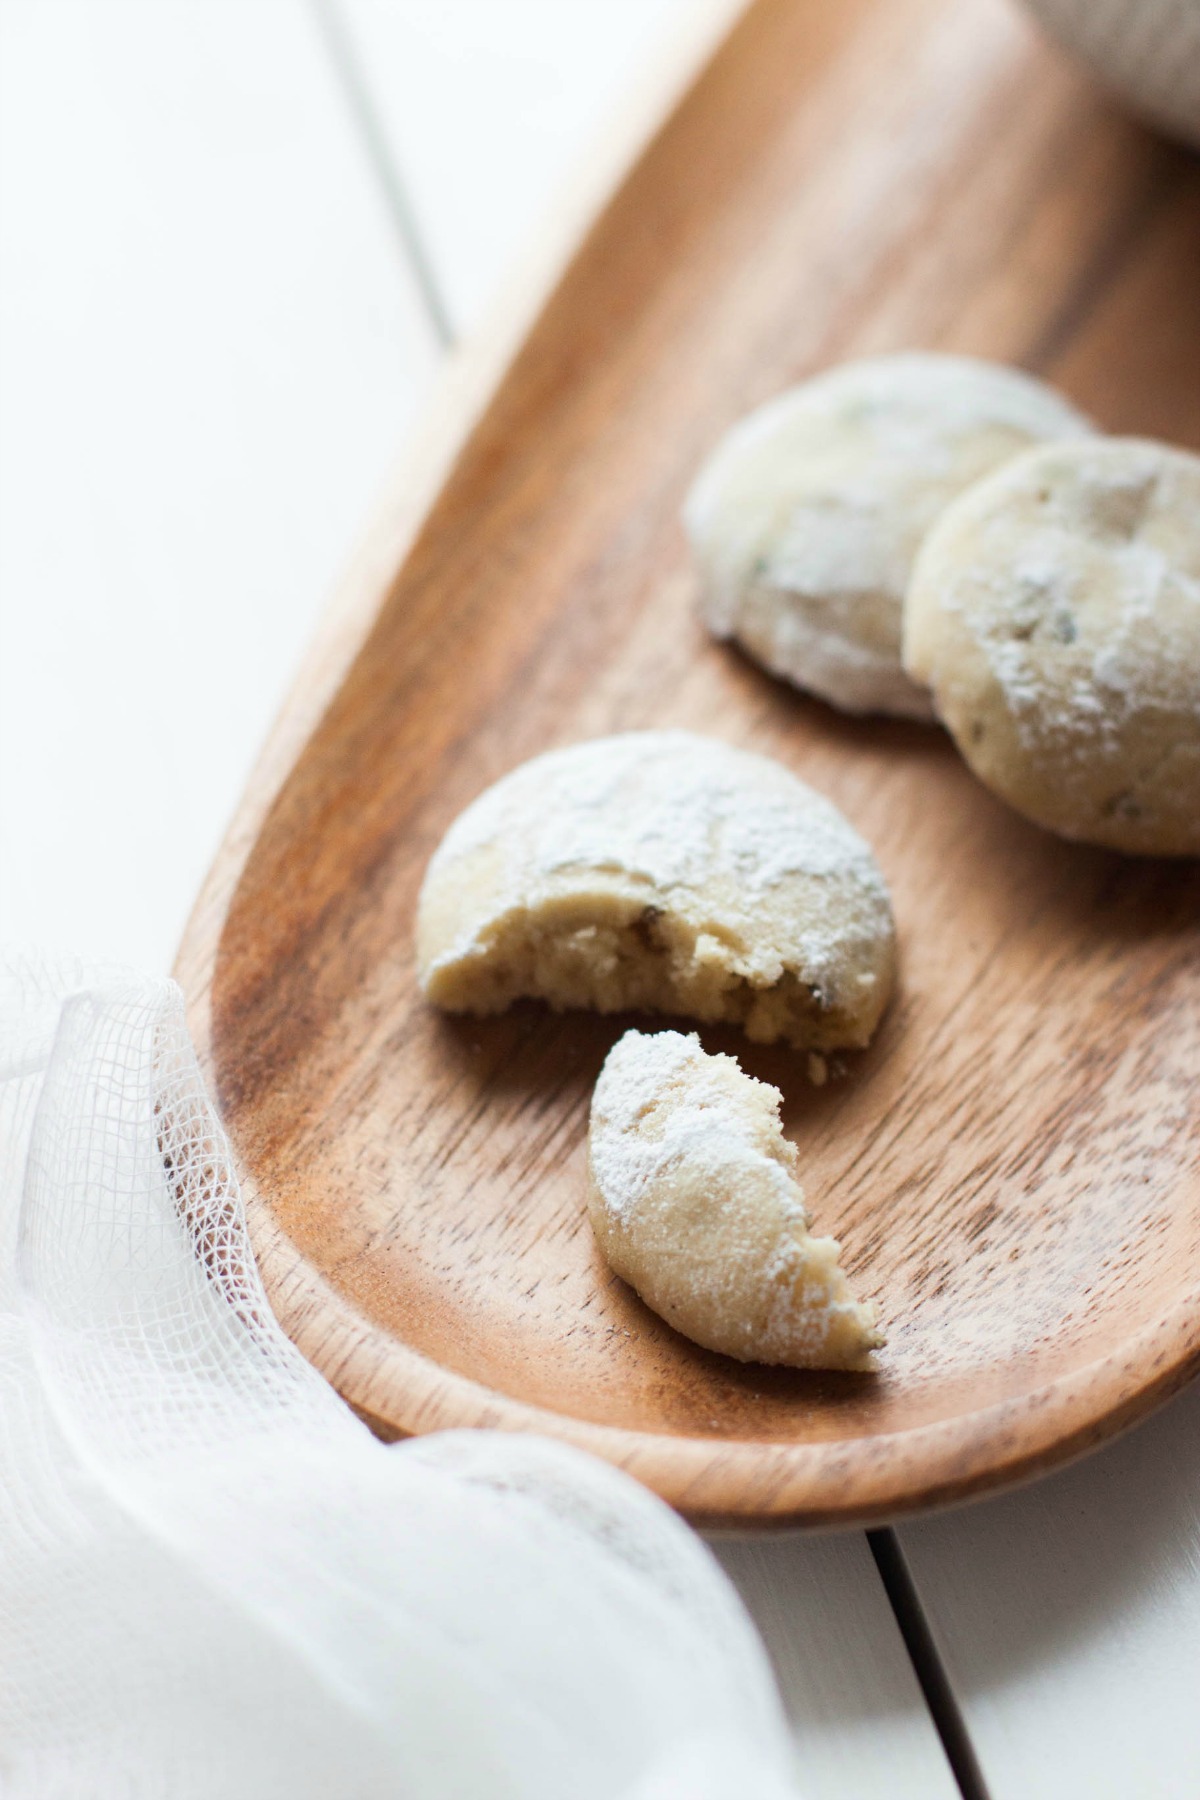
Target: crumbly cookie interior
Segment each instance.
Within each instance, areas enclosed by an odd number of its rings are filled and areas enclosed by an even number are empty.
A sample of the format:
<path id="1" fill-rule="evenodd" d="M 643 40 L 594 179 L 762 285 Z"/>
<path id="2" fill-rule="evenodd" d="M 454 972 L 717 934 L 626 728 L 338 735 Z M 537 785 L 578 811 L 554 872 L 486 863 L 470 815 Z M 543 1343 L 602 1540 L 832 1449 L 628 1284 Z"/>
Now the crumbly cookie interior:
<path id="1" fill-rule="evenodd" d="M 789 968 L 767 983 L 739 971 L 739 946 L 710 931 L 700 931 L 668 910 L 650 904 L 624 919 L 617 908 L 610 917 L 602 896 L 593 896 L 591 906 L 572 905 L 513 910 L 499 923 L 479 952 L 437 970 L 428 985 L 429 998 L 444 1009 L 482 1015 L 501 1013 L 520 997 L 540 998 L 556 1010 L 650 1011 L 739 1026 L 755 1042 L 783 1041 L 801 1049 L 826 1050 L 866 1041 L 869 1032 L 819 986 Z"/>
<path id="2" fill-rule="evenodd" d="M 417 912 L 417 962 L 422 989 L 434 1004 L 451 1011 L 490 1015 L 527 996 L 560 1008 L 655 1011 L 738 1025 L 756 1041 L 782 1040 L 811 1051 L 862 1047 L 871 1039 L 895 978 L 895 931 L 886 884 L 869 847 L 832 805 L 775 762 L 687 732 L 651 732 L 597 740 L 535 758 L 483 792 L 452 825 L 427 870 Z"/>

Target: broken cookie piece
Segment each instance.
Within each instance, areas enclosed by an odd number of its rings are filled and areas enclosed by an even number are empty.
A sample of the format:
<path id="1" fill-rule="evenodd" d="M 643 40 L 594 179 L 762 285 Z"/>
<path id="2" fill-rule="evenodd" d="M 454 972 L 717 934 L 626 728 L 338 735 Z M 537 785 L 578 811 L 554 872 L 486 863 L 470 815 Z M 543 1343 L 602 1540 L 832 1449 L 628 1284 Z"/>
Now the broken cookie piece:
<path id="1" fill-rule="evenodd" d="M 796 1176 L 797 1151 L 781 1132 L 778 1089 L 747 1076 L 731 1056 L 705 1054 L 696 1036 L 667 1031 L 650 1035 L 630 1030 L 607 1057 L 594 1092 L 589 1129 L 589 1213 L 598 1244 L 613 1270 L 674 1328 L 704 1347 L 746 1361 L 825 1369 L 869 1370 L 871 1351 L 883 1344 L 871 1306 L 854 1301 L 840 1266 L 837 1240 L 809 1236 L 809 1218 Z"/>
<path id="2" fill-rule="evenodd" d="M 887 1002 L 894 976 L 895 936 L 888 891 L 870 848 L 835 808 L 776 762 L 686 731 L 650 731 L 599 739 L 536 757 L 485 791 L 453 824 L 427 869 L 417 912 L 418 973 L 425 996 L 447 1012 L 500 1013 L 519 997 L 538 997 L 558 1009 L 649 1010 L 741 1025 L 751 1039 L 819 1051 L 866 1045 Z"/>

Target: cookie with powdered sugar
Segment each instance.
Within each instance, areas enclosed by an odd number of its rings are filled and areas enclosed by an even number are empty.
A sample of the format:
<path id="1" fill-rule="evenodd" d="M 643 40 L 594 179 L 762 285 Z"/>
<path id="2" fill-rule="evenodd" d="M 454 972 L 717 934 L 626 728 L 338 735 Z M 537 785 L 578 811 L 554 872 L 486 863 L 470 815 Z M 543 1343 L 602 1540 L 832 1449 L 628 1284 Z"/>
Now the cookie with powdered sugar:
<path id="1" fill-rule="evenodd" d="M 987 786 L 1032 820 L 1064 836 L 1138 854 L 1200 855 L 1200 457 L 1153 441 L 1099 439 L 1029 451 L 960 498 L 930 534 L 914 572 L 906 615 L 905 659 L 915 678 L 930 684 L 937 709 L 972 769 Z"/>
<path id="2" fill-rule="evenodd" d="M 557 1008 L 658 1011 L 739 1025 L 756 1041 L 784 1040 L 815 1052 L 867 1044 L 894 983 L 895 933 L 888 891 L 871 849 L 835 807 L 775 761 L 687 731 L 630 732 L 557 750 L 528 761 L 484 792 L 452 825 L 428 866 L 417 910 L 418 979 L 427 998 L 444 1010 L 480 1015 L 502 1012 L 520 996 L 540 998 Z"/>
<path id="3" fill-rule="evenodd" d="M 852 1298 L 835 1239 L 814 1237 L 796 1172 L 797 1151 L 781 1132 L 778 1090 L 745 1074 L 732 1056 L 706 1054 L 695 1035 L 629 1031 L 607 1057 L 594 1091 L 589 1128 L 589 1215 L 600 1249 L 613 1270 L 673 1327 L 706 1348 L 743 1360 L 810 1368 L 869 1369 L 870 1352 L 883 1343 L 871 1307 Z"/>
<path id="4" fill-rule="evenodd" d="M 939 514 L 963 489 L 1034 443 L 1087 435 L 1090 423 L 1047 385 L 1019 371 L 962 356 L 911 352 L 849 363 L 806 382 L 762 406 L 733 428 L 714 451 L 689 493 L 683 518 L 701 572 L 703 616 L 717 637 L 735 639 L 768 670 L 852 713 L 890 713 L 922 719 L 932 717 L 928 696 L 903 668 L 900 655 L 902 605 L 915 553 Z"/>

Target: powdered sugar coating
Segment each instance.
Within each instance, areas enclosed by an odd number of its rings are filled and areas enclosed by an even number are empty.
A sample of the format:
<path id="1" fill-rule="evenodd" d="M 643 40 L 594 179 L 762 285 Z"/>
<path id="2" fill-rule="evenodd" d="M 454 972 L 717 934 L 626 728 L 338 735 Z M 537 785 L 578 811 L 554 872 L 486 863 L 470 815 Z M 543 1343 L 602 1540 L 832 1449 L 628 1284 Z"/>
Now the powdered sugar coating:
<path id="1" fill-rule="evenodd" d="M 1087 434 L 1089 422 L 1048 386 L 1016 370 L 958 356 L 911 353 L 852 362 L 798 386 L 756 410 L 728 433 L 708 460 L 686 501 L 684 521 L 702 571 L 704 617 L 716 636 L 736 638 L 770 670 L 852 712 L 887 712 L 920 718 L 932 717 L 927 694 L 903 669 L 900 654 L 902 604 L 915 552 L 942 509 L 968 485 L 1032 443 Z"/>
<path id="2" fill-rule="evenodd" d="M 629 1031 L 609 1053 L 594 1092 L 589 1133 L 589 1211 L 598 1242 L 614 1269 L 675 1327 L 707 1347 L 739 1358 L 808 1367 L 860 1367 L 879 1342 L 872 1310 L 851 1298 L 833 1239 L 811 1237 L 803 1193 L 795 1177 L 797 1153 L 780 1131 L 778 1090 L 745 1075 L 731 1056 L 707 1056 L 694 1035 Z"/>
<path id="3" fill-rule="evenodd" d="M 905 655 L 914 672 L 930 683 L 941 715 L 978 776 L 1019 810 L 1062 834 L 1130 851 L 1158 854 L 1200 854 L 1200 457 L 1146 440 L 1100 439 L 1030 451 L 961 498 L 931 533 L 914 572 L 906 623 Z"/>
<path id="4" fill-rule="evenodd" d="M 835 808 L 776 762 L 689 732 L 625 733 L 537 756 L 488 789 L 454 822 L 428 867 L 418 912 L 418 958 L 422 984 L 429 997 L 452 1010 L 497 1011 L 519 993 L 607 1010 L 643 1005 L 739 1021 L 763 1040 L 783 1035 L 816 1049 L 866 1042 L 888 996 L 894 959 L 894 931 L 886 885 L 869 847 Z"/>
<path id="5" fill-rule="evenodd" d="M 591 1146 L 592 1170 L 605 1205 L 614 1217 L 628 1217 L 666 1170 L 686 1159 L 709 1181 L 728 1167 L 732 1153 L 752 1161 L 765 1176 L 787 1214 L 806 1227 L 809 1221 L 802 1194 L 784 1162 L 745 1142 L 745 1119 L 725 1074 L 737 1066 L 733 1058 L 703 1054 L 697 1035 L 668 1031 L 646 1034 L 631 1029 L 608 1056 L 595 1090 Z M 648 1099 L 673 1089 L 678 1095 L 657 1136 L 638 1129 L 645 1117 Z M 777 1089 L 758 1083 L 776 1108 L 783 1098 Z"/>

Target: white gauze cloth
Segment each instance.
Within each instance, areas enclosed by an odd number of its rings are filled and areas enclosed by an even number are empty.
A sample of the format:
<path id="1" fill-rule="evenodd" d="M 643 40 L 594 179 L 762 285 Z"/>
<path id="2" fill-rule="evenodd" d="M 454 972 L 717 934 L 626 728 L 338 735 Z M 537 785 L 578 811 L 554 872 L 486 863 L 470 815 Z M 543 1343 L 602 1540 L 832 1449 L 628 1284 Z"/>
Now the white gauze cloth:
<path id="1" fill-rule="evenodd" d="M 15 959 L 0 969 L 0 1788 L 8 1800 L 318 1800 L 792 1800 L 788 1740 L 765 1655 L 736 1595 L 700 1541 L 663 1505 L 598 1460 L 539 1439 L 456 1432 L 389 1447 L 376 1440 L 291 1345 L 271 1316 L 251 1255 L 227 1143 L 203 1088 L 174 983 Z"/>

